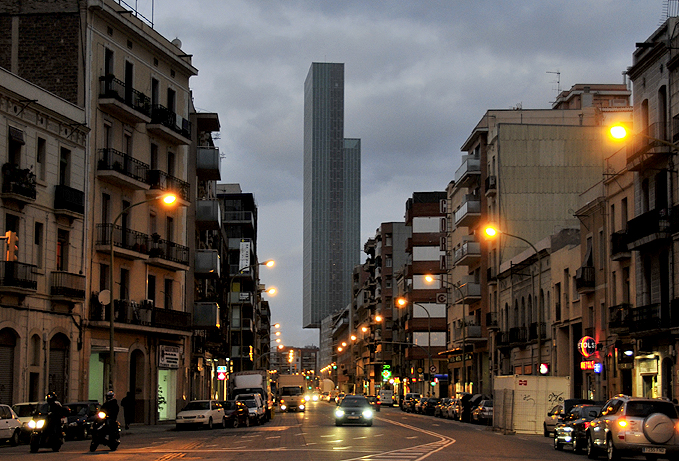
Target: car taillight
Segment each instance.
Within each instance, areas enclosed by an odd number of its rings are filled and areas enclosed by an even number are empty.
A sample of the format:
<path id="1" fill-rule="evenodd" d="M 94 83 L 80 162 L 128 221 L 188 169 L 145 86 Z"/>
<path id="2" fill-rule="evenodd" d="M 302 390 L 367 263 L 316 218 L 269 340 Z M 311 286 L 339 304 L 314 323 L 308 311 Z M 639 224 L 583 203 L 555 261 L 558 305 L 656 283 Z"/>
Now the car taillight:
<path id="1" fill-rule="evenodd" d="M 584 425 L 584 428 L 585 430 L 589 428 L 590 424 L 590 422 L 589 421 L 585 421 L 583 425 Z"/>
<path id="2" fill-rule="evenodd" d="M 625 419 L 619 419 L 618 421 L 618 425 L 622 428 L 623 428 L 627 427 L 628 423 Z"/>

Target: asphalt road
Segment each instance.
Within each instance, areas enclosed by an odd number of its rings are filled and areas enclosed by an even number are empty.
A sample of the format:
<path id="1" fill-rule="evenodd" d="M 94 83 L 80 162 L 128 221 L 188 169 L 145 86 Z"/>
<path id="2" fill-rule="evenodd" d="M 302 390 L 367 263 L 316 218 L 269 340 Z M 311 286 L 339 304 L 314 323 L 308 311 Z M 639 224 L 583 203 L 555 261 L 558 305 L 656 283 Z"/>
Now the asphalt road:
<path id="1" fill-rule="evenodd" d="M 90 460 L 103 455 L 107 461 L 127 460 L 144 461 L 205 460 L 338 461 L 362 460 L 389 461 L 499 460 L 585 460 L 587 457 L 567 452 L 557 452 L 552 448 L 551 439 L 536 435 L 504 435 L 489 428 L 420 415 L 405 414 L 397 408 L 386 408 L 377 413 L 372 427 L 354 426 L 335 427 L 333 415 L 334 405 L 324 402 L 312 403 L 307 411 L 302 413 L 278 413 L 273 420 L 264 425 L 247 428 L 179 431 L 174 431 L 174 425 L 146 426 L 134 426 L 128 431 L 124 431 L 120 448 L 115 453 L 101 447 L 94 453 L 89 453 L 89 441 L 68 441 L 57 454 L 43 448 L 39 454 L 30 454 L 27 445 L 0 447 L 0 457 L 14 461 L 25 458 L 59 460 Z"/>

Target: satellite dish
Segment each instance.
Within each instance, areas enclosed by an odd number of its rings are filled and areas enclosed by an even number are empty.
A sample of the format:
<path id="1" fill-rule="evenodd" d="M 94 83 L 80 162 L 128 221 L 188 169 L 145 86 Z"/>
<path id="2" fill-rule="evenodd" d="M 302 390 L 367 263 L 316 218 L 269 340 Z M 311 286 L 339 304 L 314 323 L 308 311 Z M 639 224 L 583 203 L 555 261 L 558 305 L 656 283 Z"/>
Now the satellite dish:
<path id="1" fill-rule="evenodd" d="M 109 305 L 111 301 L 111 297 L 110 290 L 103 290 L 99 293 L 98 298 L 98 300 L 100 304 L 105 305 Z"/>

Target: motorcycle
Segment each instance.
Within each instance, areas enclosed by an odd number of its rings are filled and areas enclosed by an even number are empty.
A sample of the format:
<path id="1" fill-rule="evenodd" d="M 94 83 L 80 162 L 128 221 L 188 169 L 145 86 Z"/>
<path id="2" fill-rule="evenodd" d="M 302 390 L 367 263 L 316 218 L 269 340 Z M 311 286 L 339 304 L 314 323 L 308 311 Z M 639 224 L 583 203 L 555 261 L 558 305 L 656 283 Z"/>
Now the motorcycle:
<path id="1" fill-rule="evenodd" d="M 28 427 L 31 431 L 30 436 L 30 453 L 37 453 L 41 447 L 46 447 L 51 448 L 54 452 L 58 452 L 63 444 L 65 436 L 61 422 L 61 418 L 56 419 L 49 413 L 37 413 L 32 420 L 28 422 Z"/>
<path id="2" fill-rule="evenodd" d="M 108 446 L 111 451 L 115 451 L 118 447 L 120 443 L 120 436 L 121 430 L 119 422 L 109 419 L 105 411 L 100 410 L 97 414 L 94 422 L 92 426 L 92 440 L 90 446 L 90 451 L 94 452 L 100 444 L 103 445 Z"/>

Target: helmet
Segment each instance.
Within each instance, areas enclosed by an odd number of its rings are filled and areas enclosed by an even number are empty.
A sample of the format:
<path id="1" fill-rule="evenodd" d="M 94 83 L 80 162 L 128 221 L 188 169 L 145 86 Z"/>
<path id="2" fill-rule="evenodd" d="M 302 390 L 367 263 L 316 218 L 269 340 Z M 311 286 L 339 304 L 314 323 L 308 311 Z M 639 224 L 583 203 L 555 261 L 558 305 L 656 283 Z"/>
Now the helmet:
<path id="1" fill-rule="evenodd" d="M 115 397 L 115 393 L 112 391 L 108 391 L 105 397 L 107 401 L 110 400 L 111 400 Z"/>
<path id="2" fill-rule="evenodd" d="M 57 400 L 57 396 L 55 392 L 52 391 L 47 394 L 46 399 L 49 403 L 53 402 Z"/>

